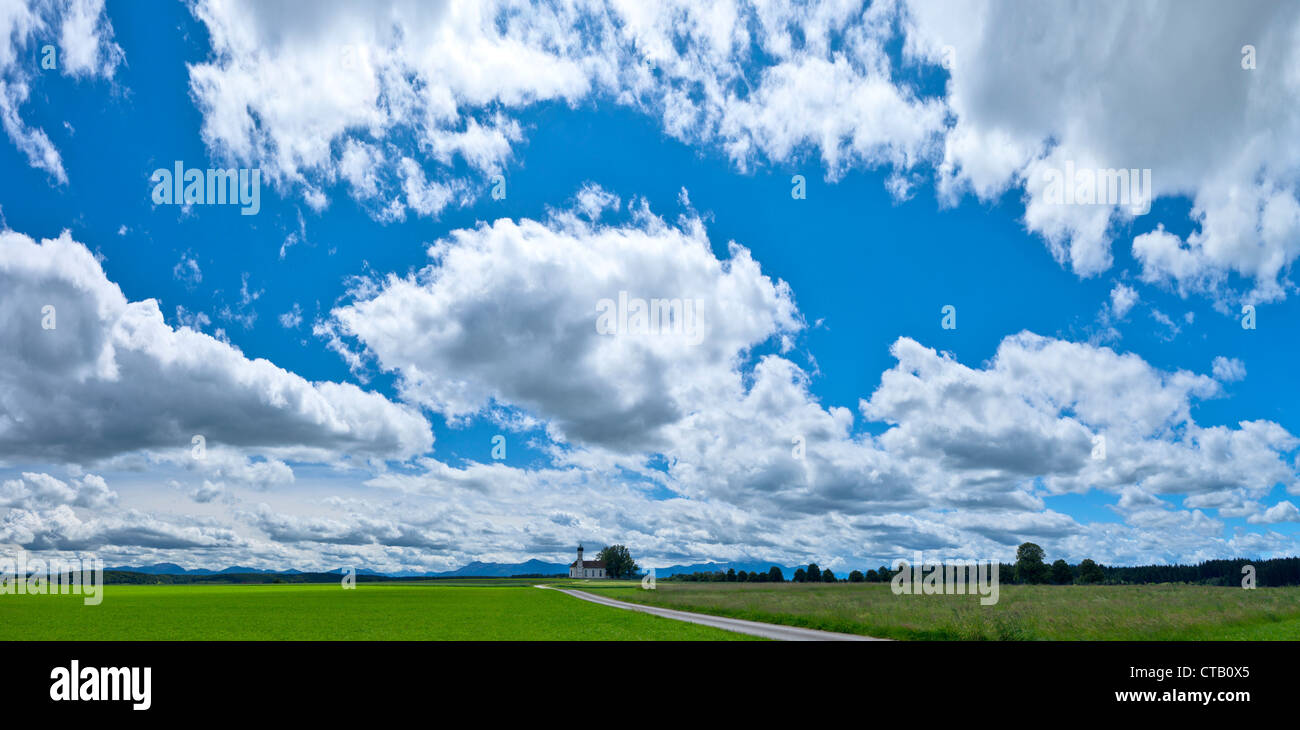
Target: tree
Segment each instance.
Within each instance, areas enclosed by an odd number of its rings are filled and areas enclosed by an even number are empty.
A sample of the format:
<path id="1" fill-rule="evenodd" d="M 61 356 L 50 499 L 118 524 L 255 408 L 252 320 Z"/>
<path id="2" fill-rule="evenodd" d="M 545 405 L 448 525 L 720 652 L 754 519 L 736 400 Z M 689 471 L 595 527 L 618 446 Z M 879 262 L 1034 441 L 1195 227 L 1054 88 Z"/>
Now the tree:
<path id="1" fill-rule="evenodd" d="M 837 581 L 837 580 L 832 570 L 829 568 L 822 572 L 822 582 L 832 583 Z"/>
<path id="2" fill-rule="evenodd" d="M 729 568 L 726 574 L 726 582 L 736 582 L 736 572 L 734 568 Z"/>
<path id="3" fill-rule="evenodd" d="M 868 570 L 865 575 L 864 578 L 866 582 L 878 582 L 880 579 L 878 573 L 874 570 Z"/>
<path id="4" fill-rule="evenodd" d="M 820 582 L 821 578 L 821 571 L 816 563 L 810 563 L 805 571 L 806 579 L 810 582 Z"/>
<path id="5" fill-rule="evenodd" d="M 737 572 L 736 576 L 737 582 L 749 582 L 749 576 L 747 572 L 743 570 Z"/>
<path id="6" fill-rule="evenodd" d="M 1101 567 L 1096 562 L 1089 558 L 1082 561 L 1079 565 L 1079 582 L 1085 584 L 1094 584 L 1103 582 L 1105 577 Z"/>
<path id="7" fill-rule="evenodd" d="M 877 569 L 878 579 L 882 582 L 890 582 L 893 575 L 892 571 L 887 566 L 883 565 Z"/>
<path id="8" fill-rule="evenodd" d="M 1044 552 L 1042 548 L 1034 543 L 1027 542 L 1020 545 L 1017 550 L 1014 572 L 1016 582 L 1030 584 L 1044 583 L 1048 580 L 1050 573 L 1048 567 L 1044 562 Z"/>
<path id="9" fill-rule="evenodd" d="M 849 573 L 848 579 L 850 583 L 859 583 L 864 581 L 864 577 L 863 573 L 857 570 L 854 570 Z"/>
<path id="10" fill-rule="evenodd" d="M 1063 559 L 1057 559 L 1051 566 L 1052 571 L 1051 575 L 1053 583 L 1060 585 L 1068 584 L 1074 581 L 1073 571 L 1067 562 Z"/>
<path id="11" fill-rule="evenodd" d="M 803 568 L 798 568 L 795 572 L 793 578 L 793 582 L 800 583 L 807 581 L 807 574 Z"/>
<path id="12" fill-rule="evenodd" d="M 640 569 L 624 545 L 605 546 L 597 555 L 597 560 L 604 561 L 607 577 L 615 579 L 625 578 L 633 578 L 639 573 Z"/>
<path id="13" fill-rule="evenodd" d="M 768 579 L 772 582 L 786 582 L 782 571 L 776 566 L 772 566 L 768 573 Z"/>

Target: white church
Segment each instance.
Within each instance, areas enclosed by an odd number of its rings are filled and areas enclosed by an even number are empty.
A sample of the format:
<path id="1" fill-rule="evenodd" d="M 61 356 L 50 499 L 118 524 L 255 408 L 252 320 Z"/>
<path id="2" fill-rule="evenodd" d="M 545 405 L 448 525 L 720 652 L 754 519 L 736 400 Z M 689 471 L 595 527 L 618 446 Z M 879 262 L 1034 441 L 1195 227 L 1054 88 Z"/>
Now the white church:
<path id="1" fill-rule="evenodd" d="M 597 579 L 605 579 L 606 575 L 605 562 L 601 560 L 591 561 L 583 561 L 584 547 L 580 544 L 577 549 L 577 560 L 570 565 L 569 570 L 569 578 Z"/>

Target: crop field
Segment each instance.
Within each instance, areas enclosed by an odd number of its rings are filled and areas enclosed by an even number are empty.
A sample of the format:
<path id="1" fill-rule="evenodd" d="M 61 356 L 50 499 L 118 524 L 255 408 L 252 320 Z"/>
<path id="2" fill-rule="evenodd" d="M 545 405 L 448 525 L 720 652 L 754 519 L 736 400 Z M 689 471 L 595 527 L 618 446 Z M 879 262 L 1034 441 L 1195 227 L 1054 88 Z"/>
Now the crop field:
<path id="1" fill-rule="evenodd" d="M 531 587 L 536 581 L 464 580 L 449 584 L 358 584 L 355 590 L 344 590 L 337 584 L 254 585 L 107 585 L 101 605 L 88 607 L 78 595 L 0 595 L 0 640 L 743 640 L 753 638 L 711 628 L 588 603 L 558 592 Z"/>
<path id="2" fill-rule="evenodd" d="M 895 639 L 924 640 L 1300 640 L 1300 587 L 1244 589 L 1174 584 L 1122 586 L 1044 586 L 1002 585 L 998 604 L 981 607 L 976 596 L 894 595 L 887 584 L 807 584 L 679 583 L 660 581 L 655 592 L 627 586 L 582 586 L 583 590 L 627 601 L 724 616 Z"/>

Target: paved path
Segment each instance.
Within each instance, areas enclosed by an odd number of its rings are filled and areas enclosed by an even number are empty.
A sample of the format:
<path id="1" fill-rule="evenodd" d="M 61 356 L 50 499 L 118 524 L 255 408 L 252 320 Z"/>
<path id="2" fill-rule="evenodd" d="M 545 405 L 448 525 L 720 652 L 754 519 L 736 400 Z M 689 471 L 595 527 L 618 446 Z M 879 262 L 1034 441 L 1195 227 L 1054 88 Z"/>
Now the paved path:
<path id="1" fill-rule="evenodd" d="M 716 616 L 627 602 L 596 595 L 579 590 L 555 588 L 538 584 L 536 587 L 560 591 L 576 598 L 611 607 L 641 612 L 663 617 L 775 640 L 796 641 L 880 641 L 887 640 L 859 635 L 840 633 Z"/>

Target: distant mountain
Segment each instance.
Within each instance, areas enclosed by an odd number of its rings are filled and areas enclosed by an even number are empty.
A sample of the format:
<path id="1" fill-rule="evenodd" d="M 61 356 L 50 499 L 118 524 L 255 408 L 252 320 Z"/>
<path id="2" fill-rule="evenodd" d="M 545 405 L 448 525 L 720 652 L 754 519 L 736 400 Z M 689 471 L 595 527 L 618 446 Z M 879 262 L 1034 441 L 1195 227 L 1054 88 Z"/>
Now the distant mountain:
<path id="1" fill-rule="evenodd" d="M 412 572 L 383 573 L 364 568 L 357 569 L 357 574 L 388 577 L 421 578 L 482 577 L 508 577 L 516 575 L 544 575 L 567 574 L 569 564 L 548 562 L 532 559 L 521 563 L 500 563 L 475 561 L 453 571 L 420 573 Z M 244 566 L 232 566 L 217 570 L 203 569 L 186 569 L 171 563 L 160 563 L 141 567 L 114 566 L 105 570 L 130 572 L 155 575 L 187 575 L 192 576 L 246 574 L 296 575 L 302 573 L 297 568 L 278 571 Z M 683 573 L 708 572 L 725 572 L 729 569 L 750 572 L 767 572 L 774 563 L 768 562 L 730 562 L 720 563 L 711 562 L 686 565 L 676 565 L 664 568 L 656 568 L 656 576 L 663 577 Z M 793 575 L 795 567 L 779 566 L 788 581 Z M 331 573 L 343 573 L 343 568 L 325 571 Z"/>
<path id="2" fill-rule="evenodd" d="M 104 569 L 108 571 L 117 571 L 156 575 L 189 575 L 193 576 L 210 575 L 241 574 L 271 574 L 288 575 L 299 574 L 303 571 L 292 569 L 279 571 L 241 566 L 232 566 L 216 571 L 204 568 L 192 569 L 186 569 L 178 565 L 170 563 L 160 563 L 151 565 L 138 567 L 126 566 L 110 566 Z M 375 574 L 365 570 L 359 570 L 358 574 Z"/>
<path id="3" fill-rule="evenodd" d="M 508 577 L 516 575 L 544 575 L 567 574 L 569 564 L 532 559 L 521 563 L 500 563 L 475 561 L 452 571 L 423 573 L 411 572 L 384 573 L 362 568 L 357 569 L 357 574 L 390 577 L 420 578 L 487 577 Z M 198 569 L 186 569 L 171 563 L 159 563 L 140 567 L 118 566 L 105 568 L 109 570 L 158 575 L 188 575 L 192 576 L 242 574 L 261 574 L 296 575 L 303 571 L 292 569 L 278 571 L 242 566 L 231 566 L 220 570 Z M 707 572 L 725 572 L 729 569 L 748 572 L 767 572 L 774 562 L 712 562 L 656 568 L 656 576 L 663 577 L 684 573 Z M 793 575 L 795 567 L 779 566 L 788 581 Z M 326 571 L 332 573 L 343 573 L 343 568 Z"/>
<path id="4" fill-rule="evenodd" d="M 562 563 L 550 563 L 532 559 L 522 563 L 487 563 L 476 561 L 453 571 L 428 574 L 428 577 L 509 577 L 513 575 L 538 574 L 548 575 L 553 574 L 568 574 L 568 564 Z"/>
<path id="5" fill-rule="evenodd" d="M 735 562 L 715 563 L 711 562 L 686 565 L 676 565 L 663 568 L 656 568 L 656 577 L 665 577 L 678 574 L 725 572 L 734 568 L 737 572 L 744 571 L 748 573 L 757 572 L 768 572 L 775 563 L 769 562 Z M 778 565 L 786 580 L 791 580 L 796 567 L 807 567 L 803 566 L 790 567 Z"/>
<path id="6" fill-rule="evenodd" d="M 109 566 L 104 569 L 108 571 L 120 571 L 160 575 L 211 575 L 215 572 L 207 569 L 196 569 L 188 570 L 178 565 L 170 563 L 159 563 L 151 565 L 138 567 L 124 566 Z M 267 571 L 252 571 L 256 572 L 269 572 Z"/>
<path id="7" fill-rule="evenodd" d="M 364 568 L 357 569 L 356 574 L 389 577 L 419 578 L 470 577 L 506 577 L 529 574 L 567 574 L 568 565 L 564 563 L 550 563 L 533 559 L 522 563 L 488 563 L 476 561 L 452 571 L 419 573 L 413 572 L 383 573 Z M 198 569 L 186 569 L 173 563 L 160 563 L 146 566 L 109 566 L 105 570 L 157 575 L 187 575 L 192 576 L 250 574 L 297 575 L 303 572 L 294 568 L 280 571 L 242 566 L 231 566 L 220 570 Z M 344 573 L 343 567 L 328 571 L 328 573 Z"/>

